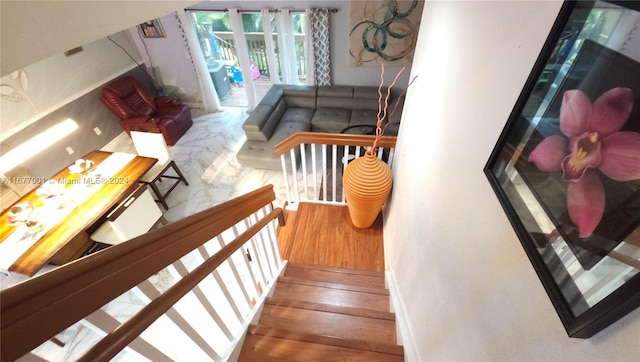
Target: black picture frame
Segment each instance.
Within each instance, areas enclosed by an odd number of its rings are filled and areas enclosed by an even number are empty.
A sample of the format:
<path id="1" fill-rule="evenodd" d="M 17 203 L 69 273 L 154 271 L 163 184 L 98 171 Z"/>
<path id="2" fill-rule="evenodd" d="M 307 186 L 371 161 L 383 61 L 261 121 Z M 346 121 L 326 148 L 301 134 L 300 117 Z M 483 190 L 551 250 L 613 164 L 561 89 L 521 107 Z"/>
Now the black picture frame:
<path id="1" fill-rule="evenodd" d="M 565 96 L 581 92 L 593 103 L 603 94 L 615 88 L 629 92 L 632 106 L 625 123 L 619 131 L 640 135 L 640 60 L 624 53 L 630 40 L 640 48 L 640 36 L 633 38 L 627 20 L 640 15 L 640 3 L 624 1 L 564 1 L 556 20 L 484 169 L 485 174 L 541 281 L 568 335 L 577 338 L 589 338 L 640 306 L 640 179 L 617 181 L 610 178 L 598 166 L 590 165 L 584 175 L 572 176 L 568 170 L 568 157 L 578 157 L 574 147 L 588 150 L 588 156 L 596 153 L 583 142 L 579 135 L 566 136 L 567 123 L 561 128 L 560 119 L 569 117 L 560 112 Z M 603 192 L 588 192 L 594 188 L 584 186 L 584 194 L 603 195 L 601 218 L 589 217 L 597 223 L 591 233 L 581 224 L 585 218 L 569 211 L 568 203 L 576 200 L 576 185 L 585 179 L 601 182 Z M 531 154 L 543 140 L 552 136 L 556 139 L 564 138 L 567 145 L 561 148 L 562 169 L 542 170 Z M 586 134 L 594 135 L 590 144 L 602 147 L 596 131 L 589 130 Z M 610 39 L 620 39 L 616 46 Z"/>

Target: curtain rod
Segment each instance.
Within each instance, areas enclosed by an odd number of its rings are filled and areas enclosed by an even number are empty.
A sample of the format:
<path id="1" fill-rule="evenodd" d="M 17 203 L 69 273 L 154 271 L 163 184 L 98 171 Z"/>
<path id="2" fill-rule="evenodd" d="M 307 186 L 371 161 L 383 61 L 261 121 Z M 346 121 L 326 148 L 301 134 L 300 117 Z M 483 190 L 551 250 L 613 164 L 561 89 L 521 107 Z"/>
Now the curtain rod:
<path id="1" fill-rule="evenodd" d="M 200 11 L 221 12 L 228 12 L 229 10 L 228 8 L 222 9 L 206 9 L 192 8 L 188 8 L 184 10 L 187 11 Z M 259 13 L 262 11 L 260 10 L 239 10 L 240 13 Z M 332 13 L 336 13 L 340 10 L 336 8 L 331 8 L 328 10 Z M 274 13 L 280 11 L 279 9 L 269 9 L 269 13 Z M 291 9 L 293 10 L 289 10 L 289 12 L 305 12 L 305 10 L 295 10 Z"/>

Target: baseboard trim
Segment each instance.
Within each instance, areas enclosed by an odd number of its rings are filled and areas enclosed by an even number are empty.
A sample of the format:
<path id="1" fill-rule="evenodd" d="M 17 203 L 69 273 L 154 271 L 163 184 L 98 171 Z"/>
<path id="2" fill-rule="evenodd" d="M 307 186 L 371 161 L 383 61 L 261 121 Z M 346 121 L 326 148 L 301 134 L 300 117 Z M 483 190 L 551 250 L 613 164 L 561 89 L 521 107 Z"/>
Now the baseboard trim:
<path id="1" fill-rule="evenodd" d="M 396 324 L 398 340 L 398 344 L 400 344 L 404 347 L 405 361 L 420 361 L 417 345 L 408 322 L 408 316 L 405 305 L 399 294 L 394 273 L 393 271 L 388 269 L 385 273 L 386 280 L 389 291 L 391 305 L 396 317 Z"/>

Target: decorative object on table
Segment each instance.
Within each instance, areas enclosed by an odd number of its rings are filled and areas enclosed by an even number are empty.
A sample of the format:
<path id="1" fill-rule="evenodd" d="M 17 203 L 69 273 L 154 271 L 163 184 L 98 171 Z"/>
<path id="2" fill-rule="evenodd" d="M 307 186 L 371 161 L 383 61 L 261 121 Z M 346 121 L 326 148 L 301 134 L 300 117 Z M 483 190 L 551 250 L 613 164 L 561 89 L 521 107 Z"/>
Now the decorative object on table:
<path id="1" fill-rule="evenodd" d="M 566 2 L 536 63 L 484 170 L 549 296 L 569 336 L 583 338 L 590 337 L 640 305 L 640 88 L 638 48 L 640 34 L 631 27 L 610 26 L 604 24 L 623 24 L 622 19 L 640 20 L 640 5 L 636 2 L 597 2 Z M 602 39 L 623 39 L 617 43 L 601 44 Z"/>
<path id="2" fill-rule="evenodd" d="M 370 1 L 351 1 L 351 27 L 349 44 L 350 62 L 351 66 L 377 66 L 385 63 L 390 64 L 407 65 L 411 64 L 417 40 L 424 1 L 415 0 L 409 1 L 398 1 L 394 0 L 386 1 L 368 0 Z"/>
<path id="3" fill-rule="evenodd" d="M 77 160 L 76 160 L 74 164 L 70 165 L 68 168 L 70 174 L 78 175 L 79 174 L 85 174 L 93 168 L 94 164 L 94 162 L 90 160 L 79 159 Z"/>
<path id="4" fill-rule="evenodd" d="M 51 179 L 46 182 L 36 189 L 36 193 L 41 199 L 46 200 L 54 199 L 63 194 L 65 189 L 65 182 L 62 180 Z"/>
<path id="5" fill-rule="evenodd" d="M 148 38 L 162 38 L 166 37 L 166 35 L 159 19 L 157 18 L 146 22 L 139 25 L 140 30 L 142 33 L 143 37 Z"/>
<path id="6" fill-rule="evenodd" d="M 16 225 L 21 223 L 25 223 L 31 217 L 35 210 L 34 205 L 30 202 L 25 202 L 14 205 L 10 208 L 8 215 L 8 220 L 11 225 Z"/>
<path id="7" fill-rule="evenodd" d="M 27 227 L 26 236 L 33 236 L 44 229 L 44 224 L 39 219 L 37 210 L 31 202 L 25 202 L 14 205 L 10 210 L 8 214 L 9 224 L 15 226 L 23 224 Z"/>
<path id="8" fill-rule="evenodd" d="M 391 84 L 387 88 L 384 98 L 382 91 L 384 80 L 384 63 L 381 69 L 381 81 L 378 90 L 378 107 L 376 131 L 376 137 L 371 148 L 365 152 L 364 157 L 359 157 L 348 163 L 343 176 L 343 187 L 346 197 L 346 201 L 352 223 L 359 228 L 368 228 L 374 223 L 392 188 L 392 178 L 391 171 L 386 163 L 377 157 L 376 151 L 378 143 L 390 121 L 392 115 L 387 113 L 391 89 L 406 67 L 400 70 Z M 395 112 L 400 96 L 396 102 L 391 113 Z M 349 160 L 349 155 L 345 155 L 345 160 Z"/>

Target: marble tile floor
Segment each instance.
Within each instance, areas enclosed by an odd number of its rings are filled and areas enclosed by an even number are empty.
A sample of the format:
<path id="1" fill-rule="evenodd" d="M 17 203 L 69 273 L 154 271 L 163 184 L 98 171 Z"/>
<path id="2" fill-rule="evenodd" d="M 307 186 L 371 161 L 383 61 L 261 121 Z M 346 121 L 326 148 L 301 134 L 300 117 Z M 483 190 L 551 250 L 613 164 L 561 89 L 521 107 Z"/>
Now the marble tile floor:
<path id="1" fill-rule="evenodd" d="M 181 184 L 171 193 L 167 200 L 169 210 L 162 209 L 166 218 L 172 222 L 251 191 L 267 184 L 273 184 L 277 199 L 275 206 L 282 206 L 286 198 L 282 171 L 254 169 L 240 165 L 234 156 L 247 139 L 241 127 L 248 115 L 242 107 L 225 107 L 222 112 L 201 115 L 194 118 L 194 124 L 187 132 L 171 149 L 172 157 L 188 181 L 188 186 Z M 124 132 L 101 149 L 106 151 L 135 152 L 133 144 L 127 134 Z"/>

